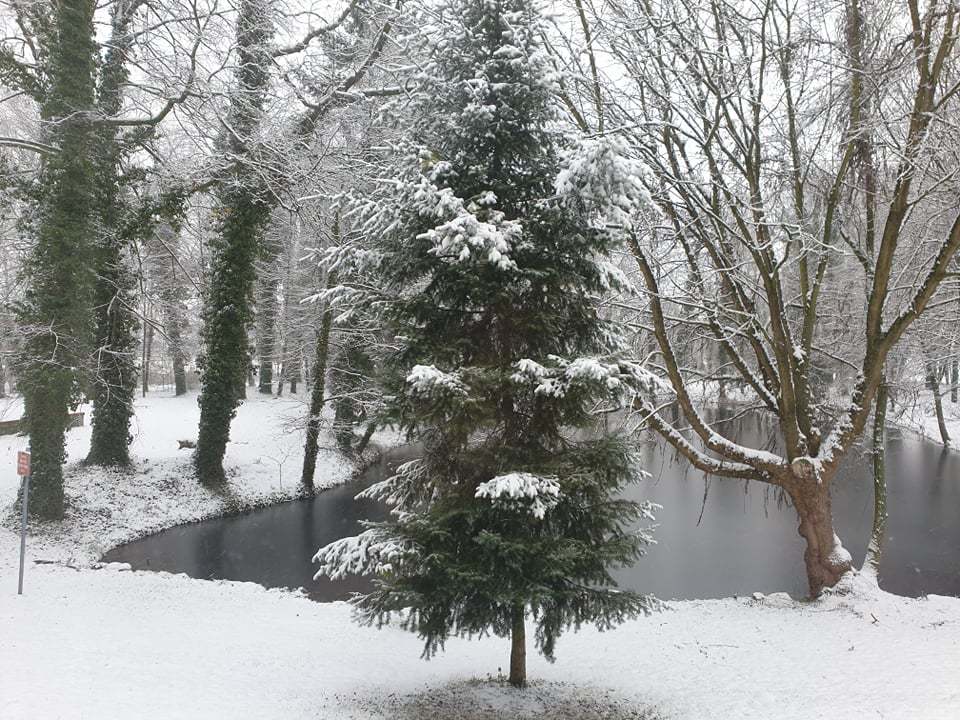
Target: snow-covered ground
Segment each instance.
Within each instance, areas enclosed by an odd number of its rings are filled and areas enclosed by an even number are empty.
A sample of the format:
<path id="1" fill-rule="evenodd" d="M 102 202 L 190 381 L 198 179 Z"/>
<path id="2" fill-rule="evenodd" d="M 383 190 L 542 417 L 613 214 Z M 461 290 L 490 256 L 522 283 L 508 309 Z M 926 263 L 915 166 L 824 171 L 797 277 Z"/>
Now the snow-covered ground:
<path id="1" fill-rule="evenodd" d="M 429 663 L 417 659 L 421 647 L 415 638 L 392 627 L 379 631 L 354 625 L 345 603 L 317 604 L 290 592 L 266 590 L 253 584 L 191 580 L 184 576 L 108 569 L 75 571 L 62 566 L 31 566 L 24 597 L 15 595 L 16 537 L 4 530 L 0 534 L 0 716 L 6 720 L 48 718 L 151 718 L 366 719 L 398 717 L 438 720 L 552 717 L 541 706 L 565 702 L 571 690 L 617 711 L 569 714 L 568 719 L 644 717 L 635 708 L 647 708 L 663 719 L 706 719 L 957 720 L 960 708 L 960 600 L 937 597 L 912 601 L 861 588 L 854 596 L 828 598 L 815 604 L 800 604 L 777 598 L 673 603 L 668 610 L 600 635 L 589 629 L 561 638 L 556 665 L 530 656 L 530 678 L 564 685 L 535 686 L 533 697 L 482 685 L 472 693 L 464 680 L 494 676 L 506 665 L 507 643 L 497 639 L 449 641 L 446 652 Z M 403 708 L 427 706 L 430 713 L 402 712 Z"/>
<path id="2" fill-rule="evenodd" d="M 906 406 L 897 406 L 889 415 L 891 421 L 898 425 L 918 433 L 936 443 L 941 443 L 942 439 L 935 411 L 932 393 L 928 390 L 922 390 L 913 398 L 905 399 Z M 942 405 L 945 422 L 952 447 L 960 447 L 960 403 L 951 403 L 949 393 L 942 398 Z"/>
<path id="3" fill-rule="evenodd" d="M 419 660 L 420 642 L 393 626 L 382 630 L 354 625 L 347 604 L 316 604 L 298 593 L 267 589 L 248 583 L 203 581 L 164 573 L 132 572 L 115 565 L 94 570 L 87 564 L 102 548 L 147 530 L 228 510 L 228 502 L 197 489 L 188 473 L 188 451 L 177 451 L 176 439 L 193 439 L 196 417 L 195 398 L 154 398 L 139 407 L 135 474 L 124 478 L 70 469 L 71 514 L 60 528 L 45 527 L 29 541 L 28 559 L 72 559 L 72 563 L 28 564 L 24 596 L 16 595 L 18 536 L 8 528 L 0 528 L 0 719 L 95 718 L 229 718 L 340 720 L 483 720 L 529 718 L 556 720 L 647 718 L 659 720 L 862 719 L 956 720 L 960 715 L 960 599 L 937 597 L 915 600 L 885 594 L 860 576 L 847 579 L 844 590 L 814 603 L 795 602 L 784 596 L 670 603 L 664 611 L 601 634 L 589 628 L 562 637 L 554 666 L 530 652 L 529 675 L 536 685 L 522 694 L 494 682 L 507 663 L 508 643 L 495 638 L 450 641 L 442 655 L 429 662 Z M 256 398 L 243 405 L 235 423 L 227 464 L 236 471 L 230 481 L 239 504 L 266 502 L 295 493 L 300 401 Z M 10 504 L 16 490 L 11 456 L 21 438 L 0 438 L 0 504 Z M 317 477 L 342 480 L 350 470 L 331 453 Z M 88 428 L 70 435 L 71 462 L 83 456 Z"/>
<path id="4" fill-rule="evenodd" d="M 68 463 L 65 474 L 66 518 L 62 523 L 50 524 L 31 543 L 40 559 L 63 560 L 75 565 L 89 565 L 114 546 L 173 525 L 298 497 L 306 408 L 301 396 L 277 398 L 253 393 L 241 406 L 232 424 L 225 465 L 230 488 L 226 496 L 203 489 L 193 478 L 190 449 L 179 449 L 178 440 L 195 440 L 199 414 L 196 393 L 174 398 L 169 392 L 137 399 L 131 453 L 134 463 L 130 472 L 109 471 L 80 465 L 89 447 L 91 426 L 72 429 L 67 432 Z M 13 505 L 20 482 L 14 471 L 16 451 L 27 448 L 27 437 L 0 436 L 0 514 L 9 528 L 17 524 Z M 322 443 L 314 482 L 319 489 L 348 480 L 354 467 L 327 442 Z"/>

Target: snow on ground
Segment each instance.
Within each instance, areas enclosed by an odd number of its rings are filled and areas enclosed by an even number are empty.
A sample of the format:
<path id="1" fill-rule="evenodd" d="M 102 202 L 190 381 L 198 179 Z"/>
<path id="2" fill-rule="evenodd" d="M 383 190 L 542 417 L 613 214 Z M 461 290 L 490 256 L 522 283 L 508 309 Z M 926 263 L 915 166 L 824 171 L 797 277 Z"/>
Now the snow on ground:
<path id="1" fill-rule="evenodd" d="M 463 681 L 494 676 L 507 665 L 508 643 L 498 639 L 449 641 L 446 652 L 429 662 L 418 660 L 420 642 L 394 627 L 380 630 L 352 625 L 347 604 L 316 604 L 294 593 L 265 589 L 252 584 L 192 580 L 180 575 L 100 569 L 76 571 L 63 566 L 31 566 L 24 597 L 15 595 L 16 535 L 0 530 L 0 718 L 11 720 L 46 718 L 221 718 L 474 720 L 528 718 L 639 718 L 644 707 L 658 720 L 756 720 L 864 719 L 957 720 L 960 706 L 960 601 L 944 597 L 910 601 L 860 586 L 853 596 L 828 598 L 812 605 L 776 598 L 671 603 L 670 609 L 601 635 L 590 629 L 562 637 L 554 666 L 530 654 L 530 679 L 550 684 L 535 686 L 533 697 L 483 684 L 472 689 Z M 553 704 L 576 708 L 566 716 L 543 711 Z M 591 715 L 583 707 L 605 708 Z"/>
<path id="2" fill-rule="evenodd" d="M 297 395 L 279 398 L 253 393 L 241 406 L 232 424 L 225 465 L 230 489 L 226 496 L 203 489 L 194 478 L 191 467 L 191 449 L 179 449 L 178 440 L 195 441 L 199 412 L 196 393 L 174 398 L 169 391 L 137 399 L 131 450 L 133 469 L 123 472 L 80 465 L 90 445 L 90 423 L 67 432 L 68 463 L 65 474 L 65 489 L 68 506 L 64 522 L 46 526 L 32 545 L 42 552 L 39 558 L 88 565 L 114 546 L 173 525 L 298 497 L 306 412 L 304 401 Z M 0 512 L 9 528 L 19 522 L 13 507 L 20 481 L 14 473 L 16 450 L 27 449 L 27 437 L 0 436 Z M 354 467 L 330 447 L 320 447 L 315 483 L 321 489 L 347 480 Z"/>
<path id="3" fill-rule="evenodd" d="M 22 415 L 23 411 L 23 401 L 19 396 L 11 395 L 0 397 L 0 421 L 7 421 L 19 419 Z"/>
<path id="4" fill-rule="evenodd" d="M 141 403 L 134 452 L 138 459 L 135 475 L 124 479 L 74 467 L 69 472 L 70 515 L 61 528 L 45 527 L 30 539 L 24 596 L 15 594 L 19 537 L 9 528 L 0 528 L 0 720 L 63 718 L 120 719 L 232 718 L 338 720 L 626 720 L 761 720 L 862 719 L 957 720 L 960 708 L 960 599 L 934 596 L 918 600 L 888 595 L 858 576 L 846 580 L 846 592 L 805 604 L 781 596 L 670 603 L 666 610 L 600 635 L 590 627 L 561 637 L 553 666 L 529 650 L 529 674 L 535 686 L 522 694 L 495 681 L 508 660 L 508 643 L 502 639 L 450 640 L 444 653 L 428 663 L 417 659 L 422 647 L 416 638 L 394 627 L 379 630 L 354 625 L 346 603 L 316 604 L 297 592 L 265 589 L 250 583 L 196 580 L 164 573 L 132 572 L 114 564 L 98 569 L 86 566 L 100 549 L 149 529 L 229 510 L 229 503 L 196 488 L 188 475 L 188 451 L 176 451 L 176 439 L 192 439 L 197 415 L 195 398 L 153 398 Z M 300 433 L 293 427 L 304 411 L 298 400 L 255 398 L 244 404 L 235 423 L 228 459 L 237 505 L 268 501 L 294 494 Z M 0 438 L 0 505 L 15 497 L 12 455 L 22 438 Z M 330 453 L 319 478 L 341 480 L 349 470 Z M 71 463 L 83 456 L 89 428 L 70 434 Z M 32 563 L 49 558 L 74 559 L 73 565 Z"/>
<path id="5" fill-rule="evenodd" d="M 916 432 L 936 443 L 941 443 L 942 440 L 935 412 L 932 393 L 928 390 L 923 390 L 905 406 L 896 406 L 889 415 L 891 422 Z M 960 446 L 960 403 L 952 403 L 948 392 L 942 399 L 942 405 L 945 422 L 952 447 Z"/>

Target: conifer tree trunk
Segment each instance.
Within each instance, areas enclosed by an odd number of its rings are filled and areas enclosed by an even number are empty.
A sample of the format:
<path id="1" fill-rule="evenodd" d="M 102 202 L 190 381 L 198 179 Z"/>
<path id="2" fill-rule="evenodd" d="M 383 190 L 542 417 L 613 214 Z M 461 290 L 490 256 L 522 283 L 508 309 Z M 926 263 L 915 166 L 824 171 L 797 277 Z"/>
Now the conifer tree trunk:
<path id="1" fill-rule="evenodd" d="M 171 362 L 176 396 L 180 396 L 188 392 L 186 373 L 187 358 L 183 346 L 183 332 L 187 325 L 183 302 L 183 289 L 179 275 L 176 254 L 179 249 L 179 231 L 170 223 L 163 223 L 156 230 L 156 235 L 162 250 L 161 257 L 155 268 L 161 311 L 161 319 L 168 352 Z"/>
<path id="2" fill-rule="evenodd" d="M 121 152 L 114 128 L 106 127 L 99 131 L 97 139 L 97 212 L 100 224 L 94 256 L 97 276 L 95 288 L 96 346 L 95 364 L 91 392 L 93 403 L 91 444 L 86 462 L 104 465 L 123 465 L 129 463 L 130 423 L 133 412 L 133 396 L 136 384 L 135 350 L 138 321 L 131 309 L 133 305 L 134 279 L 127 262 L 126 252 L 129 241 L 122 236 L 121 224 L 124 205 L 119 186 Z M 130 42 L 131 0 L 121 0 L 113 6 L 111 42 L 102 68 L 98 102 L 100 111 L 104 116 L 114 116 L 121 111 L 123 87 L 128 78 L 126 63 Z"/>
<path id="3" fill-rule="evenodd" d="M 143 330 L 141 370 L 141 384 L 142 396 L 146 397 L 149 391 L 150 375 L 150 366 L 152 353 L 153 327 L 146 323 Z"/>
<path id="4" fill-rule="evenodd" d="M 36 243 L 24 273 L 27 289 L 19 314 L 26 336 L 18 368 L 19 385 L 23 393 L 32 460 L 31 512 L 40 517 L 57 518 L 63 514 L 63 480 L 64 444 L 70 406 L 77 393 L 93 337 L 92 308 L 91 238 L 94 228 L 94 169 L 91 159 L 93 131 L 88 119 L 94 105 L 97 52 L 93 29 L 94 0 L 62 0 L 49 6 L 54 33 L 45 69 L 49 81 L 41 111 L 47 143 L 59 150 L 44 158 L 35 198 L 36 220 Z"/>
<path id="5" fill-rule="evenodd" d="M 279 277 L 271 272 L 270 276 L 262 278 L 257 306 L 258 311 L 257 324 L 257 355 L 259 362 L 259 372 L 258 391 L 263 394 L 272 394 L 273 366 L 275 358 L 275 344 L 277 324 L 277 295 L 279 287 Z M 268 266 L 277 260 L 274 252 L 268 260 Z"/>
<path id="6" fill-rule="evenodd" d="M 285 337 L 281 346 L 280 355 L 280 370 L 278 380 L 277 397 L 282 397 L 284 385 L 288 380 L 290 371 L 288 355 L 288 345 L 286 337 Z"/>
<path id="7" fill-rule="evenodd" d="M 184 324 L 184 320 L 181 309 L 177 304 L 175 298 L 170 298 L 168 302 L 164 302 L 163 313 L 164 333 L 165 333 L 171 360 L 175 391 L 175 396 L 181 396 L 188 392 L 186 376 L 186 359 L 182 344 L 182 328 Z"/>
<path id="8" fill-rule="evenodd" d="M 290 386 L 290 394 L 296 394 L 301 375 L 301 360 L 298 352 L 293 358 L 291 372 L 289 380 Z"/>
<path id="9" fill-rule="evenodd" d="M 526 686 L 526 655 L 524 609 L 521 605 L 513 606 L 512 613 L 511 648 L 509 682 L 513 687 L 522 688 Z"/>
<path id="10" fill-rule="evenodd" d="M 324 404 L 325 382 L 329 351 L 329 342 L 333 313 L 328 302 L 323 311 L 320 329 L 316 338 L 315 355 L 313 366 L 313 382 L 304 453 L 301 483 L 305 490 L 312 492 L 314 487 L 314 479 L 320 426 Z M 336 273 L 330 272 L 327 276 L 326 288 L 332 288 L 336 283 Z"/>
<path id="11" fill-rule="evenodd" d="M 205 304 L 203 336 L 205 349 L 200 400 L 201 414 L 194 462 L 199 480 L 207 486 L 221 485 L 224 480 L 223 460 L 229 438 L 230 422 L 245 391 L 244 383 L 249 365 L 248 329 L 252 321 L 252 298 L 260 234 L 270 217 L 271 203 L 257 171 L 250 167 L 248 140 L 252 139 L 259 122 L 269 84 L 271 62 L 268 45 L 273 32 L 270 5 L 262 0 L 241 0 L 238 9 L 237 29 L 238 63 L 236 89 L 231 100 L 230 119 L 231 129 L 226 144 L 235 159 L 230 180 L 219 188 L 218 230 L 212 242 L 209 289 Z"/>
<path id="12" fill-rule="evenodd" d="M 171 326 L 173 330 L 173 334 L 168 334 L 169 340 L 172 347 L 172 363 L 175 391 L 175 396 L 182 396 L 188 392 L 187 384 L 184 353 L 181 345 L 182 339 L 178 322 L 174 322 Z"/>

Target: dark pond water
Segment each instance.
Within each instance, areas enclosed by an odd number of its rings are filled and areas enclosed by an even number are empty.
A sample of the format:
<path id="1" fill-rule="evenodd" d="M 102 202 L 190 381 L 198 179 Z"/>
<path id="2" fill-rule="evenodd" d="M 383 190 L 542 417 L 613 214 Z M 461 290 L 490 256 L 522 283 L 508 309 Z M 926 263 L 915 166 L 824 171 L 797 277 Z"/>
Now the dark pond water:
<path id="1" fill-rule="evenodd" d="M 801 598 L 807 591 L 795 513 L 762 484 L 716 479 L 709 481 L 652 439 L 639 447 L 644 466 L 651 476 L 628 489 L 630 498 L 659 502 L 657 544 L 634 566 L 615 573 L 621 586 L 665 598 L 692 599 L 784 591 Z M 136 569 L 182 572 L 194 577 L 253 581 L 269 587 L 302 587 L 317 600 L 345 599 L 352 591 L 364 589 L 364 580 L 346 582 L 314 581 L 310 559 L 320 545 L 361 531 L 360 520 L 384 518 L 384 509 L 369 501 L 355 501 L 354 495 L 369 484 L 387 476 L 398 463 L 414 457 L 414 450 L 393 450 L 351 484 L 323 492 L 313 499 L 288 503 L 236 516 L 176 527 L 113 550 L 103 559 L 129 563 Z M 890 592 L 912 596 L 927 594 L 960 595 L 960 456 L 911 435 L 890 430 L 887 441 L 889 531 L 880 571 L 880 585 Z M 835 528 L 858 566 L 862 561 L 871 529 L 873 506 L 870 456 L 856 453 L 848 457 L 834 484 Z M 735 436 L 755 447 L 777 445 L 771 426 L 755 416 L 733 420 Z"/>

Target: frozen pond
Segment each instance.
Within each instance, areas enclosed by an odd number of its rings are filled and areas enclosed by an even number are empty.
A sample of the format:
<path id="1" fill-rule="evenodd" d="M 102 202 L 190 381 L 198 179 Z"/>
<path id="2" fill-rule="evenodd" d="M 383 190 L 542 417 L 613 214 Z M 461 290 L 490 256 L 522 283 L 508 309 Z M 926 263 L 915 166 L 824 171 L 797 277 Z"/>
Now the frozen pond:
<path id="1" fill-rule="evenodd" d="M 627 494 L 636 499 L 649 499 L 664 506 L 658 514 L 657 544 L 634 566 L 615 573 L 621 586 L 666 598 L 713 598 L 783 590 L 799 598 L 807 593 L 802 557 L 803 547 L 793 509 L 778 502 L 774 489 L 761 484 L 719 479 L 707 480 L 658 442 L 650 440 L 639 445 L 643 466 L 652 476 L 633 485 Z M 344 599 L 365 582 L 314 582 L 311 556 L 322 544 L 360 531 L 359 520 L 383 518 L 384 509 L 371 502 L 352 499 L 362 488 L 386 476 L 396 464 L 412 457 L 412 450 L 395 449 L 351 484 L 319 493 L 315 498 L 283 504 L 236 516 L 176 527 L 110 551 L 104 559 L 131 563 L 134 568 L 186 573 L 193 577 L 252 581 L 271 587 L 304 587 L 316 600 Z M 892 593 L 913 596 L 928 594 L 960 595 L 960 455 L 911 435 L 890 430 L 887 437 L 888 535 L 880 573 L 881 586 Z M 871 456 L 855 453 L 848 457 L 834 485 L 834 512 L 836 529 L 858 566 L 863 560 L 872 522 L 873 503 Z M 747 443 L 773 446 L 776 441 L 770 426 L 754 416 L 735 420 L 735 435 Z"/>

